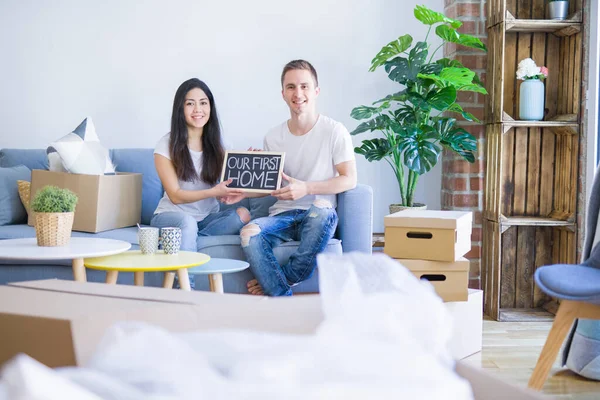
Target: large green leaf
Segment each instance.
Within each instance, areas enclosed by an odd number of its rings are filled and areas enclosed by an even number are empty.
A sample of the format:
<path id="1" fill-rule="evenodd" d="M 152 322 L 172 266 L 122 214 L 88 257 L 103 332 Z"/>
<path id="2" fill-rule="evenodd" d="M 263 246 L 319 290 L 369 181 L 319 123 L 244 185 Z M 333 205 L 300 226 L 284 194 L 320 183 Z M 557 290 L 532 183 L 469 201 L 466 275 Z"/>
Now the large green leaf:
<path id="1" fill-rule="evenodd" d="M 426 111 L 430 111 L 432 107 L 428 100 L 417 93 L 412 93 L 410 94 L 409 95 L 408 100 L 413 104 L 416 109 L 422 109 Z"/>
<path id="2" fill-rule="evenodd" d="M 422 74 L 432 74 L 436 75 L 440 73 L 442 71 L 443 67 L 443 66 L 437 63 L 428 63 L 430 64 L 425 64 L 421 66 L 419 73 Z"/>
<path id="3" fill-rule="evenodd" d="M 440 65 L 444 67 L 444 68 L 451 67 L 464 68 L 464 67 L 458 60 L 445 58 L 442 58 L 437 60 L 436 59 L 435 63 Z"/>
<path id="4" fill-rule="evenodd" d="M 476 151 L 477 143 L 475 137 L 462 128 L 454 126 L 456 121 L 454 118 L 440 118 L 436 123 L 435 127 L 440 137 L 440 143 L 444 146 L 459 154 L 464 159 L 471 163 L 475 161 L 474 151 Z"/>
<path id="5" fill-rule="evenodd" d="M 442 87 L 450 85 L 459 88 L 468 85 L 472 85 L 473 78 L 476 74 L 468 68 L 447 67 L 442 70 L 439 75 L 427 74 L 418 74 L 418 77 L 424 79 L 430 79 L 436 82 Z"/>
<path id="6" fill-rule="evenodd" d="M 389 102 L 385 102 L 378 107 L 360 106 L 354 108 L 351 112 L 351 117 L 355 119 L 360 120 L 370 118 L 381 113 L 385 109 L 389 108 L 390 105 Z"/>
<path id="7" fill-rule="evenodd" d="M 403 146 L 404 152 L 404 156 L 403 161 L 406 166 L 420 175 L 424 174 L 433 168 L 437 162 L 441 153 L 441 148 L 430 141 L 424 140 L 418 140 L 407 140 Z"/>
<path id="8" fill-rule="evenodd" d="M 364 155 L 366 159 L 371 162 L 380 160 L 391 154 L 392 148 L 389 142 L 385 139 L 377 138 L 378 139 L 363 140 L 361 147 L 355 147 L 354 151 L 358 154 Z"/>
<path id="9" fill-rule="evenodd" d="M 452 86 L 448 86 L 441 89 L 430 92 L 427 96 L 426 101 L 429 106 L 435 109 L 440 111 L 444 111 L 453 104 L 456 100 L 457 93 L 456 92 L 456 88 Z"/>
<path id="10" fill-rule="evenodd" d="M 467 47 L 474 48 L 482 50 L 487 51 L 486 47 L 481 41 L 481 40 L 473 36 L 466 34 L 461 34 L 451 27 L 447 25 L 438 25 L 435 31 L 438 36 L 444 40 L 448 42 L 456 43 Z"/>
<path id="11" fill-rule="evenodd" d="M 351 112 L 351 117 L 355 119 L 360 120 L 370 118 L 374 115 L 376 115 L 379 107 L 359 106 L 354 108 Z"/>
<path id="12" fill-rule="evenodd" d="M 409 105 L 404 105 L 393 112 L 395 120 L 402 124 L 412 124 L 416 123 L 415 113 L 415 109 Z"/>
<path id="13" fill-rule="evenodd" d="M 478 84 L 467 84 L 469 85 L 465 85 L 458 88 L 459 91 L 468 91 L 475 92 L 483 94 L 488 94 L 488 93 L 484 87 Z"/>
<path id="14" fill-rule="evenodd" d="M 438 12 L 433 11 L 426 7 L 421 5 L 417 5 L 414 10 L 414 14 L 417 19 L 423 23 L 427 25 L 433 25 L 441 22 L 450 24 L 453 28 L 458 28 L 462 26 L 462 22 L 454 19 L 449 18 L 442 14 Z"/>
<path id="15" fill-rule="evenodd" d="M 414 81 L 419 73 L 422 65 L 425 61 L 428 53 L 427 43 L 423 42 L 418 42 L 410 51 L 408 58 L 400 56 L 388 61 L 384 65 L 390 79 L 402 84 L 406 84 L 411 81 Z"/>
<path id="16" fill-rule="evenodd" d="M 484 86 L 477 73 L 476 72 L 473 79 L 473 83 L 479 85 L 483 87 Z"/>
<path id="17" fill-rule="evenodd" d="M 382 114 L 368 121 L 366 121 L 358 125 L 350 134 L 352 135 L 356 135 L 364 132 L 378 130 L 385 130 L 389 128 L 392 121 L 390 117 L 386 114 Z"/>
<path id="18" fill-rule="evenodd" d="M 398 133 L 398 137 L 402 139 L 399 142 L 399 148 L 403 150 L 403 146 L 407 145 L 410 141 L 418 139 L 419 130 L 416 125 L 411 124 L 409 125 L 404 125 Z"/>
<path id="19" fill-rule="evenodd" d="M 461 114 L 465 120 L 472 122 L 480 122 L 475 116 L 468 112 L 464 111 L 462 107 L 457 103 L 453 103 L 447 110 L 447 111 L 456 112 Z"/>
<path id="20" fill-rule="evenodd" d="M 408 34 L 406 34 L 393 41 L 389 43 L 381 49 L 379 53 L 375 56 L 371 62 L 371 66 L 369 71 L 373 71 L 380 66 L 385 64 L 389 59 L 398 55 L 402 53 L 407 50 L 411 46 L 413 38 Z"/>
<path id="21" fill-rule="evenodd" d="M 392 102 L 390 101 L 402 102 L 406 101 L 408 97 L 407 98 L 406 90 L 402 90 L 402 91 L 389 95 L 382 99 L 376 101 L 372 104 L 377 104 L 383 102 Z"/>

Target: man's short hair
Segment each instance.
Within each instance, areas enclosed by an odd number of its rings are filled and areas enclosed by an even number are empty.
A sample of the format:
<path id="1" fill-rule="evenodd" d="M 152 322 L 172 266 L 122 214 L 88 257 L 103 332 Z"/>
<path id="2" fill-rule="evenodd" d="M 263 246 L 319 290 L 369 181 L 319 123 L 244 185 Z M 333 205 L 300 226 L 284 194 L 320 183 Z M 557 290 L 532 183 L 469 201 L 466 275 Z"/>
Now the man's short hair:
<path id="1" fill-rule="evenodd" d="M 287 63 L 284 67 L 281 76 L 281 83 L 283 87 L 284 78 L 286 73 L 291 70 L 308 70 L 311 74 L 313 78 L 315 83 L 315 87 L 319 87 L 318 82 L 317 72 L 310 62 L 303 60 L 299 59 L 297 60 L 293 60 Z"/>

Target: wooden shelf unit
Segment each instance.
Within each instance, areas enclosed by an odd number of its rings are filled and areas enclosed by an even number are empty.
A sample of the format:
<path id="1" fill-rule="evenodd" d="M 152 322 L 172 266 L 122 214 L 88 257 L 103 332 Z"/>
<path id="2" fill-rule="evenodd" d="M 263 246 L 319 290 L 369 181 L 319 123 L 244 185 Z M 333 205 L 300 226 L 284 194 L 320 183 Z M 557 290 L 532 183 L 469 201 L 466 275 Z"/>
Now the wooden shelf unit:
<path id="1" fill-rule="evenodd" d="M 532 277 L 537 267 L 557 263 L 576 263 L 578 219 L 579 159 L 581 134 L 582 82 L 583 0 L 570 0 L 570 20 L 560 21 L 544 20 L 547 0 L 488 0 L 488 54 L 486 110 L 486 167 L 483 221 L 482 282 L 485 312 L 496 320 L 537 320 L 547 317 L 555 302 L 538 289 Z M 543 121 L 524 121 L 518 119 L 520 82 L 515 78 L 518 62 L 527 57 L 549 68 L 549 76 L 545 83 L 545 117 Z"/>

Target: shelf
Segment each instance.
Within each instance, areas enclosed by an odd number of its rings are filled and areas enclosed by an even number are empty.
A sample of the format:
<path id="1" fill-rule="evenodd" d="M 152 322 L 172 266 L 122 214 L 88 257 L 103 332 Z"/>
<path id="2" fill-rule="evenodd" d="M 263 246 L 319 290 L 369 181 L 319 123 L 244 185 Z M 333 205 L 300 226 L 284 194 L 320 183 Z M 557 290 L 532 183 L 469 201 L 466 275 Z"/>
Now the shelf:
<path id="1" fill-rule="evenodd" d="M 514 120 L 510 115 L 505 112 L 503 112 L 501 124 L 504 126 L 503 133 L 505 133 L 512 128 L 548 128 L 554 130 L 556 134 L 571 135 L 576 135 L 579 127 L 578 118 L 576 114 L 557 115 L 550 120 L 535 121 L 521 120 Z"/>
<path id="2" fill-rule="evenodd" d="M 513 127 L 536 128 L 534 127 L 543 128 L 549 128 L 572 127 L 577 127 L 580 125 L 576 122 L 572 122 L 550 121 L 537 121 L 515 120 L 510 121 L 504 121 L 501 123 L 507 126 Z"/>
<path id="3" fill-rule="evenodd" d="M 573 35 L 579 33 L 581 30 L 581 14 L 580 12 L 573 15 L 567 20 L 533 19 L 515 19 L 511 13 L 507 11 L 505 23 L 506 32 L 541 32 L 552 33 L 557 36 L 564 37 Z"/>
<path id="4" fill-rule="evenodd" d="M 546 227 L 566 227 L 571 229 L 575 229 L 575 223 L 568 219 L 566 220 L 549 217 L 541 217 L 519 216 L 511 216 L 509 217 L 501 216 L 500 221 L 500 225 L 503 227 L 502 232 L 512 226 L 523 226 Z"/>
<path id="5" fill-rule="evenodd" d="M 498 321 L 505 322 L 550 322 L 554 320 L 554 314 L 540 307 L 541 308 L 501 308 L 499 311 Z"/>

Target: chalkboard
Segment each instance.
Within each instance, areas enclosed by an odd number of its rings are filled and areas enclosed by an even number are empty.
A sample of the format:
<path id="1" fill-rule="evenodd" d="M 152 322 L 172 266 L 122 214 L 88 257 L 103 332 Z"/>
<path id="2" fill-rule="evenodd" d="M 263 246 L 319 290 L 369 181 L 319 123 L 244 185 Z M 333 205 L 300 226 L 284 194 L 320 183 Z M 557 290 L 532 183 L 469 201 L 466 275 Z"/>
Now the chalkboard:
<path id="1" fill-rule="evenodd" d="M 283 170 L 284 159 L 285 153 L 280 152 L 252 151 L 227 151 L 225 155 L 225 160 L 221 176 L 221 182 L 230 179 L 234 181 L 227 187 L 241 189 L 244 191 L 251 192 L 269 193 L 280 188 L 281 182 L 281 173 Z"/>

